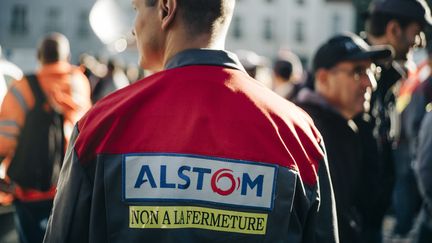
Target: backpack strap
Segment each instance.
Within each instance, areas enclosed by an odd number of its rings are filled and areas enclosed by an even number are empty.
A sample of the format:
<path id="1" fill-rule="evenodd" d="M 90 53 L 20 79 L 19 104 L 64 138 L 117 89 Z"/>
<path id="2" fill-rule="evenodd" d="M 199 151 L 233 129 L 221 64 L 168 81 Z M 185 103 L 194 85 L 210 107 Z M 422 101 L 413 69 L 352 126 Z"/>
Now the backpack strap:
<path id="1" fill-rule="evenodd" d="M 29 109 L 27 103 L 26 103 L 24 98 L 22 94 L 18 91 L 16 87 L 12 87 L 10 91 L 11 91 L 12 95 L 16 98 L 20 106 L 25 113 L 27 113 L 28 109 Z"/>
<path id="2" fill-rule="evenodd" d="M 39 84 L 39 82 L 36 75 L 34 74 L 30 74 L 32 75 L 26 75 L 26 77 L 27 79 L 33 94 L 35 99 L 35 105 L 41 105 L 46 102 L 46 97 Z"/>

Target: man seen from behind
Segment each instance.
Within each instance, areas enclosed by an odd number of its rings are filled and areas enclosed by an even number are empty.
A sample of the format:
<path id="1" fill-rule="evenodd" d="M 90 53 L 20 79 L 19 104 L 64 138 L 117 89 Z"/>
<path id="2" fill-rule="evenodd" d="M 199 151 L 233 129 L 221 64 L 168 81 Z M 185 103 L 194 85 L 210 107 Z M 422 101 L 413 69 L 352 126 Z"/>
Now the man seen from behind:
<path id="1" fill-rule="evenodd" d="M 133 0 L 136 13 L 134 31 L 140 56 L 140 67 L 158 72 L 102 99 L 94 107 L 77 125 L 64 164 L 51 218 L 44 242 L 197 242 L 338 242 L 334 200 L 320 136 L 309 117 L 298 108 L 272 92 L 247 74 L 235 55 L 223 50 L 225 38 L 234 8 L 235 0 Z"/>
<path id="2" fill-rule="evenodd" d="M 58 32 L 46 36 L 41 42 L 38 48 L 38 59 L 41 66 L 34 75 L 27 75 L 21 80 L 13 82 L 3 101 L 0 112 L 0 162 L 6 165 L 7 173 L 11 178 L 0 178 L 8 184 L 8 192 L 14 195 L 15 217 L 16 228 L 19 236 L 20 242 L 24 243 L 29 242 L 33 243 L 42 242 L 56 191 L 56 177 L 52 172 L 59 171 L 60 163 L 55 169 L 53 165 L 48 171 L 43 167 L 39 167 L 35 161 L 39 158 L 35 153 L 48 156 L 48 146 L 57 147 L 57 161 L 61 163 L 65 144 L 69 138 L 74 124 L 91 107 L 89 82 L 79 68 L 73 66 L 69 63 L 70 53 L 69 43 L 66 37 Z M 50 120 L 42 120 L 36 119 L 32 120 L 28 117 L 40 117 L 40 110 L 44 110 L 48 114 L 58 113 L 58 133 L 41 132 L 42 127 L 48 128 Z M 36 170 L 40 175 L 47 175 L 47 185 L 39 187 L 40 177 L 33 177 Z M 20 177 L 31 184 L 24 184 L 14 179 Z M 20 166 L 23 170 L 17 169 L 18 158 L 27 158 L 20 161 Z M 41 144 L 47 146 L 45 151 L 38 151 Z M 48 163 L 48 160 L 40 162 Z M 39 121 L 34 123 L 30 121 Z"/>

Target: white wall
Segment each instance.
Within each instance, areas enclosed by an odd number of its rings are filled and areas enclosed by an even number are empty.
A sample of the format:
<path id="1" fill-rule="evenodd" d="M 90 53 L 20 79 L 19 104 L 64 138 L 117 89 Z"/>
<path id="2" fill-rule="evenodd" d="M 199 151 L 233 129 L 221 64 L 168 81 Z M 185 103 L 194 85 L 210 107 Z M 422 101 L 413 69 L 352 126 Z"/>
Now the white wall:
<path id="1" fill-rule="evenodd" d="M 242 49 L 248 49 L 253 50 L 259 54 L 271 58 L 275 58 L 280 47 L 290 49 L 299 55 L 304 59 L 310 59 L 319 45 L 327 39 L 337 33 L 354 30 L 355 13 L 353 4 L 349 2 L 328 2 L 324 0 L 304 0 L 304 5 L 299 5 L 296 0 L 274 0 L 270 2 L 266 0 L 238 0 L 234 17 L 239 16 L 242 20 L 243 36 L 239 39 L 235 39 L 232 32 L 233 22 L 227 40 L 227 49 L 231 50 Z M 268 41 L 263 38 L 264 18 L 271 18 L 274 22 L 274 38 Z M 298 21 L 303 23 L 304 40 L 300 42 L 295 39 L 296 27 Z M 334 20 L 336 13 L 339 17 L 339 24 L 335 27 Z"/>
<path id="2" fill-rule="evenodd" d="M 319 44 L 334 34 L 332 21 L 336 13 L 340 15 L 340 25 L 338 32 L 354 29 L 354 11 L 352 3 L 342 2 L 328 2 L 324 0 L 304 0 L 304 5 L 299 5 L 297 0 L 237 0 L 235 15 L 242 17 L 242 29 L 243 35 L 241 39 L 234 39 L 230 30 L 227 42 L 227 50 L 244 49 L 254 50 L 259 54 L 272 58 L 276 56 L 280 47 L 289 48 L 305 59 L 311 58 Z M 47 9 L 52 6 L 57 6 L 61 9 L 61 13 L 58 25 L 63 33 L 70 39 L 75 61 L 78 54 L 84 51 L 89 51 L 93 54 L 105 53 L 109 54 L 107 50 L 90 29 L 90 36 L 84 39 L 77 35 L 77 28 L 80 23 L 79 14 L 81 10 L 90 10 L 96 0 L 0 0 L 0 38 L 0 42 L 5 50 L 12 49 L 22 49 L 35 48 L 41 37 L 46 33 Z M 28 6 L 29 33 L 25 36 L 13 36 L 8 32 L 12 6 L 18 3 Z M 264 28 L 264 21 L 267 17 L 273 21 L 273 39 L 265 40 L 263 36 Z M 300 43 L 295 40 L 295 28 L 298 21 L 303 21 L 305 39 Z M 133 50 L 128 53 L 121 53 L 128 58 L 128 62 L 134 62 L 137 53 Z M 130 5 L 130 0 L 113 0 L 126 6 Z M 134 13 L 130 12 L 132 19 Z"/>

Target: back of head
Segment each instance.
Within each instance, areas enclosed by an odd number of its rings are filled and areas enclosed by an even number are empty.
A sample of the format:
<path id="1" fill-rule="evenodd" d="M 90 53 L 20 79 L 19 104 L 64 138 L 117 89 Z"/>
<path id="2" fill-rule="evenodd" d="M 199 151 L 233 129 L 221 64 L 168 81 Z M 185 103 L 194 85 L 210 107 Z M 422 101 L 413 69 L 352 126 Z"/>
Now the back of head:
<path id="1" fill-rule="evenodd" d="M 302 64 L 298 56 L 297 55 L 290 51 L 286 51 L 280 53 L 277 60 L 276 60 L 274 64 L 273 69 L 274 74 L 280 77 L 284 80 L 289 81 L 287 80 L 292 80 L 299 81 L 303 73 L 303 69 Z"/>
<path id="2" fill-rule="evenodd" d="M 395 20 L 400 26 L 403 29 L 415 20 L 412 19 L 407 17 L 390 14 L 384 13 L 374 13 L 369 16 L 366 22 L 366 29 L 367 33 L 373 36 L 377 37 L 381 37 L 385 35 L 387 26 L 390 21 Z"/>
<path id="3" fill-rule="evenodd" d="M 68 39 L 62 34 L 58 33 L 52 33 L 45 37 L 41 42 L 38 48 L 38 58 L 41 63 L 46 64 L 54 63 L 60 61 L 68 61 L 70 54 L 70 48 Z"/>
<path id="4" fill-rule="evenodd" d="M 253 51 L 244 49 L 240 49 L 235 51 L 236 56 L 237 55 L 240 62 L 250 76 L 256 78 L 257 70 L 259 67 L 264 66 L 264 62 L 265 62 L 264 58 Z"/>
<path id="5" fill-rule="evenodd" d="M 430 10 L 425 0 L 373 0 L 369 7 L 368 16 L 368 20 L 366 24 L 366 29 L 368 33 L 376 37 L 380 37 L 384 35 L 387 24 L 392 20 L 396 20 L 402 28 L 406 27 L 408 25 L 413 22 L 417 22 L 423 26 L 432 24 L 432 18 Z"/>
<path id="6" fill-rule="evenodd" d="M 211 34 L 216 33 L 227 28 L 232 16 L 235 3 L 235 0 L 180 0 L 182 1 L 177 1 L 179 13 L 185 24 L 188 29 L 189 33 L 194 34 Z"/>
<path id="7" fill-rule="evenodd" d="M 274 73 L 282 78 L 284 79 L 282 80 L 290 80 L 292 75 L 293 70 L 293 66 L 292 63 L 286 60 L 283 60 L 279 59 L 275 61 L 273 68 Z"/>

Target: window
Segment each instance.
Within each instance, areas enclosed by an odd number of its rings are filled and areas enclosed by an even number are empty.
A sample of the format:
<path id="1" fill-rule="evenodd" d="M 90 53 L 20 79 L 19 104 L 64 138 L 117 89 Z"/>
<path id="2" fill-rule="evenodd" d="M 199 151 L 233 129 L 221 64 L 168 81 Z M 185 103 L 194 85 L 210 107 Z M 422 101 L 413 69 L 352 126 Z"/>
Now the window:
<path id="1" fill-rule="evenodd" d="M 233 22 L 233 26 L 232 24 L 233 30 L 233 35 L 235 39 L 240 39 L 242 37 L 241 22 L 241 18 L 237 16 L 235 18 L 234 16 Z"/>
<path id="2" fill-rule="evenodd" d="M 46 20 L 45 31 L 48 32 L 56 32 L 54 31 L 60 32 L 60 28 L 59 24 L 61 13 L 61 12 L 60 8 L 56 7 L 51 7 L 47 9 Z"/>
<path id="3" fill-rule="evenodd" d="M 268 41 L 273 39 L 273 33 L 272 24 L 272 20 L 268 18 L 264 20 L 264 27 L 263 36 L 265 40 L 269 40 Z"/>
<path id="4" fill-rule="evenodd" d="M 28 30 L 27 14 L 27 10 L 26 6 L 21 4 L 18 4 L 14 6 L 13 5 L 11 18 L 9 28 L 10 33 L 16 35 L 22 35 L 27 34 Z"/>
<path id="5" fill-rule="evenodd" d="M 87 10 L 82 10 L 79 14 L 78 18 L 77 35 L 81 37 L 88 37 L 90 33 L 89 24 L 89 11 Z"/>
<path id="6" fill-rule="evenodd" d="M 332 18 L 332 32 L 335 34 L 340 32 L 341 30 L 341 18 L 339 14 L 337 13 L 335 13 Z"/>
<path id="7" fill-rule="evenodd" d="M 295 24 L 295 31 L 294 35 L 295 35 L 294 39 L 299 43 L 303 42 L 305 40 L 304 31 L 304 24 L 301 20 L 297 20 Z"/>

